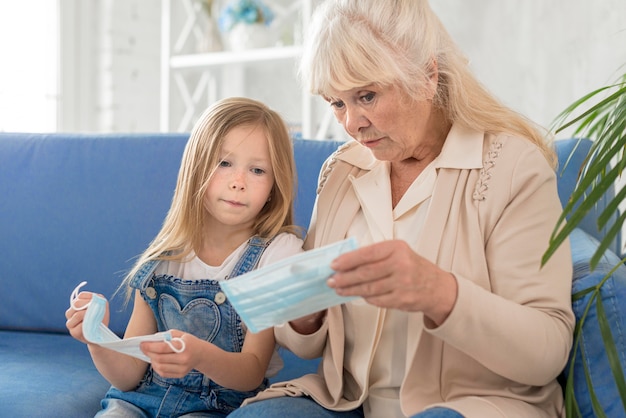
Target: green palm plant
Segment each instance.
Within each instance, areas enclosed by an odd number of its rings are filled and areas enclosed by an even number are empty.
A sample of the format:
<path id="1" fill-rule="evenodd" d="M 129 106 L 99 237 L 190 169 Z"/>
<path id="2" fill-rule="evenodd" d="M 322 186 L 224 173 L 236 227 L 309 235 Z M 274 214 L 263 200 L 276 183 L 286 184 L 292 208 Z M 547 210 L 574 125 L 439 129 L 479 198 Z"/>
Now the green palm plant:
<path id="1" fill-rule="evenodd" d="M 574 129 L 573 137 L 593 139 L 593 143 L 585 161 L 580 168 L 578 182 L 552 234 L 549 246 L 543 257 L 544 264 L 559 246 L 601 200 L 606 198 L 607 191 L 614 187 L 626 164 L 626 72 L 618 78 L 616 83 L 600 88 L 578 99 L 557 116 L 553 123 L 553 130 L 556 136 L 567 129 Z M 574 345 L 572 351 L 573 360 L 578 354 L 583 361 L 585 378 L 595 415 L 599 417 L 606 416 L 601 407 L 592 384 L 586 363 L 584 349 L 581 338 L 582 328 L 589 312 L 593 309 L 596 313 L 601 334 L 615 384 L 620 394 L 623 407 L 626 412 L 626 381 L 620 362 L 617 349 L 607 319 L 601 296 L 602 287 L 608 279 L 622 263 L 618 263 L 597 285 L 579 291 L 572 295 L 573 302 L 588 298 L 582 316 L 578 318 L 574 334 Z M 617 190 L 597 218 L 597 229 L 606 231 L 598 247 L 590 261 L 591 270 L 595 269 L 606 251 L 613 245 L 620 235 L 626 217 L 626 213 L 619 214 L 619 206 L 626 198 L 626 187 Z M 573 387 L 574 361 L 572 360 L 565 389 L 567 417 L 581 416 Z"/>
<path id="2" fill-rule="evenodd" d="M 551 239 L 551 243 L 543 258 L 545 262 L 598 201 L 603 198 L 608 189 L 613 186 L 626 165 L 626 72 L 617 83 L 597 89 L 577 100 L 558 115 L 553 124 L 555 135 L 571 127 L 576 127 L 572 136 L 593 139 L 594 141 L 586 161 L 581 169 L 578 183 L 559 220 Z M 607 224 L 618 211 L 619 206 L 626 197 L 626 187 L 618 192 L 598 218 L 598 229 L 609 228 L 598 249 L 591 260 L 591 267 L 595 268 L 599 259 L 616 239 L 626 218 L 626 212 L 620 215 L 612 225 Z M 609 95 L 582 112 L 579 116 L 572 117 L 576 112 L 607 91 Z M 614 163 L 613 167 L 607 171 L 610 162 Z"/>

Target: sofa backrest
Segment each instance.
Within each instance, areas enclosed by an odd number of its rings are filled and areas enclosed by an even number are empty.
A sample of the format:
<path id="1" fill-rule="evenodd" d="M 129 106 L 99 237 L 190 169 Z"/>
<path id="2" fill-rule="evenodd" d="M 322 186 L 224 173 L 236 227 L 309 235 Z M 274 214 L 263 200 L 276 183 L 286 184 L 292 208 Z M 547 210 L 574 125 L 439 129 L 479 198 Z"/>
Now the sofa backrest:
<path id="1" fill-rule="evenodd" d="M 68 306 L 70 291 L 84 279 L 89 283 L 84 289 L 100 293 L 110 299 L 112 304 L 111 329 L 122 334 L 127 322 L 130 309 L 123 310 L 123 297 L 119 295 L 111 299 L 124 275 L 132 266 L 135 257 L 143 251 L 159 230 L 170 205 L 182 154 L 189 134 L 24 134 L 0 133 L 0 284 L 0 329 L 18 329 L 66 332 L 64 312 Z M 316 193 L 317 178 L 322 162 L 339 146 L 340 142 L 296 139 L 294 145 L 299 185 L 296 203 L 296 223 L 307 228 Z M 563 174 L 559 173 L 558 183 L 561 199 L 564 205 L 574 186 L 578 168 L 588 149 L 588 143 L 583 143 Z M 593 236 L 601 236 L 594 223 L 601 206 L 589 215 L 582 227 Z M 562 168 L 572 148 L 572 141 L 556 141 Z"/>
<path id="2" fill-rule="evenodd" d="M 66 332 L 64 313 L 69 305 L 69 296 L 74 287 L 83 280 L 89 282 L 83 289 L 100 293 L 111 300 L 111 328 L 122 334 L 128 319 L 130 308 L 124 310 L 122 293 L 112 298 L 125 273 L 131 268 L 136 256 L 143 251 L 159 230 L 171 203 L 181 158 L 189 134 L 20 134 L 0 133 L 0 274 L 0 329 L 18 329 Z M 298 170 L 299 186 L 296 207 L 296 222 L 303 227 L 307 227 L 314 200 L 319 169 L 326 158 L 340 143 L 308 140 L 295 140 L 294 144 Z"/>

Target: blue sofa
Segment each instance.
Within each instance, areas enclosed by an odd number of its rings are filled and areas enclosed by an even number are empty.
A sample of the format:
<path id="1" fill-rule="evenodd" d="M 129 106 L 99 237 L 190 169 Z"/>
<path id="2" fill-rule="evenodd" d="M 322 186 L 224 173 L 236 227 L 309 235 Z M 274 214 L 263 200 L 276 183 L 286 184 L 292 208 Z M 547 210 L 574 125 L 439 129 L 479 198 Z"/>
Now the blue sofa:
<path id="1" fill-rule="evenodd" d="M 187 134 L 22 134 L 0 133 L 0 322 L 0 417 L 90 417 L 99 410 L 99 403 L 109 386 L 93 366 L 85 346 L 67 335 L 64 315 L 72 289 L 83 280 L 89 281 L 86 289 L 101 293 L 110 298 L 134 259 L 157 233 L 170 203 Z M 318 171 L 323 161 L 340 143 L 297 139 L 295 145 L 299 185 L 296 206 L 296 222 L 306 228 L 314 201 Z M 590 221 L 572 235 L 575 271 L 575 287 L 598 282 L 618 258 L 612 252 L 596 272 L 589 272 L 588 261 L 602 233 Z M 609 310 L 615 307 L 614 328 L 626 329 L 624 321 L 626 314 L 618 303 L 609 304 L 624 293 L 626 273 L 621 269 L 613 274 L 611 291 L 602 295 Z M 587 320 L 584 328 L 588 354 L 595 349 L 594 367 L 603 382 L 609 373 L 606 368 L 597 324 Z M 287 379 L 316 370 L 318 360 L 302 360 L 281 349 L 286 366 L 273 381 Z M 111 329 L 122 334 L 130 311 L 122 310 L 121 297 L 111 299 Z M 578 163 L 571 163 L 559 180 L 561 198 L 567 199 L 575 182 Z M 621 403 L 609 386 L 610 381 L 601 389 L 602 401 L 612 417 L 617 416 Z M 558 146 L 561 162 L 568 156 L 574 141 L 560 141 Z M 588 390 L 581 375 L 576 388 L 583 396 Z M 588 145 L 578 148 L 577 159 L 585 156 Z M 582 416 L 593 416 L 586 405 Z M 625 344 L 620 338 L 619 348 L 623 354 Z"/>

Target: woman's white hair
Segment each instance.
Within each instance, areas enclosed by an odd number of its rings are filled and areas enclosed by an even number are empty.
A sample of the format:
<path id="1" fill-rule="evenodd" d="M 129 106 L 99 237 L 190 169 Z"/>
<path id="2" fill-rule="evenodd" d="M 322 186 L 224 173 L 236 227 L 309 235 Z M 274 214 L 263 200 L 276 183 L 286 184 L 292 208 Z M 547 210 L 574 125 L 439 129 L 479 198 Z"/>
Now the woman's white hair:
<path id="1" fill-rule="evenodd" d="M 439 73 L 446 68 L 441 61 L 451 54 L 458 59 L 465 60 L 453 43 L 437 17 L 431 10 L 427 1 L 417 0 L 373 0 L 332 0 L 321 4 L 316 10 L 310 26 L 300 67 L 301 76 L 308 85 L 312 93 L 323 95 L 330 89 L 341 91 L 374 83 L 382 85 L 400 84 L 412 97 L 420 98 L 424 87 L 437 65 Z"/>
<path id="2" fill-rule="evenodd" d="M 412 98 L 419 101 L 432 96 L 433 103 L 450 123 L 457 123 L 473 129 L 493 133 L 505 132 L 528 139 L 537 145 L 552 164 L 556 162 L 555 154 L 547 139 L 545 131 L 518 113 L 505 106 L 480 83 L 470 70 L 466 56 L 462 53 L 430 6 L 427 0 L 327 0 L 316 8 L 305 40 L 299 71 L 302 80 L 313 94 L 330 97 L 329 91 L 344 91 L 373 84 L 381 86 L 398 86 Z M 433 80 L 437 83 L 434 95 L 430 94 Z"/>

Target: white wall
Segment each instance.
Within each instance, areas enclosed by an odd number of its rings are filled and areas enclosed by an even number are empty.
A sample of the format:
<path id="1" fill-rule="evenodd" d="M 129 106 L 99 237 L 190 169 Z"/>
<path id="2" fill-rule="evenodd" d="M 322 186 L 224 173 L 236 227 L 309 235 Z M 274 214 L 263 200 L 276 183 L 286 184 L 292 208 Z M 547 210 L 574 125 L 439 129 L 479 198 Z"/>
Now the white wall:
<path id="1" fill-rule="evenodd" d="M 431 0 L 431 4 L 455 39 L 468 56 L 477 76 L 492 92 L 510 106 L 546 126 L 567 105 L 584 94 L 613 80 L 626 60 L 626 0 L 486 0 L 478 1 L 456 0 Z M 159 131 L 160 2 L 152 0 L 90 0 L 94 5 L 98 26 L 87 30 L 97 31 L 95 53 L 98 58 L 95 126 L 91 130 L 128 132 Z M 281 91 L 281 78 L 276 79 L 275 91 Z M 270 85 L 263 85 L 264 90 L 271 89 Z"/>
<path id="2" fill-rule="evenodd" d="M 107 132 L 155 132 L 159 130 L 160 22 L 161 9 L 159 1 L 149 0 L 98 0 L 96 10 L 99 22 L 97 33 L 98 66 L 97 71 L 98 100 L 96 108 L 97 130 Z"/>
<path id="3" fill-rule="evenodd" d="M 568 105 L 585 94 L 615 80 L 619 70 L 626 73 L 626 22 L 626 0 L 483 0 L 479 2 L 459 0 L 432 0 L 431 4 L 453 37 L 469 57 L 476 75 L 492 92 L 510 106 L 545 126 L 549 126 L 555 116 Z"/>

